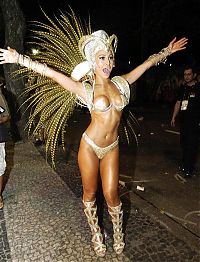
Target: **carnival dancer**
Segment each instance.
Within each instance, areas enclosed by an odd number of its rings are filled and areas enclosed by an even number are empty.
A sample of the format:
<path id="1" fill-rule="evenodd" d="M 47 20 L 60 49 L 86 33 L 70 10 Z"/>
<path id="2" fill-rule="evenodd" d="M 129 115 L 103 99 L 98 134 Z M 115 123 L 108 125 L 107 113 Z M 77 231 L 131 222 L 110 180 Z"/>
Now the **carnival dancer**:
<path id="1" fill-rule="evenodd" d="M 187 38 L 183 38 L 177 41 L 175 37 L 167 47 L 163 49 L 157 54 L 152 55 L 145 61 L 130 72 L 121 76 L 116 76 L 110 79 L 111 72 L 115 64 L 115 54 L 117 47 L 117 35 L 109 36 L 105 31 L 100 30 L 83 35 L 83 30 L 75 30 L 73 26 L 78 23 L 70 23 L 71 30 L 65 30 L 65 32 L 52 22 L 53 27 L 43 25 L 50 33 L 39 31 L 39 35 L 42 40 L 40 44 L 43 47 L 44 53 L 40 54 L 39 61 L 32 60 L 31 58 L 18 53 L 16 50 L 9 47 L 6 49 L 0 49 L 0 64 L 11 63 L 16 63 L 24 67 L 30 72 L 34 72 L 43 76 L 43 80 L 41 80 L 41 88 L 34 97 L 32 105 L 34 105 L 37 112 L 45 112 L 41 115 L 43 128 L 45 129 L 45 117 L 49 119 L 49 109 L 53 116 L 59 130 L 60 131 L 65 122 L 61 116 L 69 109 L 67 104 L 63 107 L 59 101 L 64 97 L 64 99 L 74 99 L 75 103 L 78 103 L 87 107 L 91 116 L 91 121 L 82 136 L 80 143 L 78 155 L 78 160 L 83 186 L 83 201 L 84 211 L 91 229 L 93 246 L 97 256 L 104 257 L 106 253 L 106 246 L 104 238 L 98 223 L 96 197 L 99 172 L 101 177 L 103 193 L 113 225 L 113 249 L 118 254 L 122 253 L 125 245 L 122 225 L 123 223 L 123 217 L 122 204 L 120 200 L 118 192 L 119 174 L 119 142 L 118 129 L 123 109 L 129 102 L 130 93 L 129 86 L 133 83 L 145 72 L 151 67 L 165 61 L 168 56 L 176 52 L 186 48 Z M 69 66 L 75 63 L 73 58 L 78 54 L 81 61 L 72 71 L 68 70 Z M 50 130 L 46 127 L 47 144 L 49 144 L 48 139 L 48 135 L 52 137 Z M 51 105 L 47 108 L 44 106 L 47 96 Z M 65 43 L 60 46 L 59 37 L 63 37 Z M 66 21 L 67 17 L 62 14 L 62 18 Z M 77 54 L 71 52 L 76 48 Z M 52 109 L 57 110 L 56 107 L 60 110 L 58 113 Z M 36 98 L 40 99 L 38 103 L 35 102 Z M 59 95 L 56 91 L 56 87 L 59 91 Z M 39 106 L 43 109 L 38 111 Z M 73 104 L 70 109 L 73 111 Z M 69 23 L 67 23 L 66 27 L 69 27 Z M 60 23 L 64 29 L 63 23 Z M 24 73 L 27 70 L 23 68 Z M 37 88 L 34 85 L 32 89 Z M 58 100 L 53 99 L 54 96 Z M 59 60 L 59 67 L 57 61 Z M 40 95 L 44 93 L 43 97 Z"/>

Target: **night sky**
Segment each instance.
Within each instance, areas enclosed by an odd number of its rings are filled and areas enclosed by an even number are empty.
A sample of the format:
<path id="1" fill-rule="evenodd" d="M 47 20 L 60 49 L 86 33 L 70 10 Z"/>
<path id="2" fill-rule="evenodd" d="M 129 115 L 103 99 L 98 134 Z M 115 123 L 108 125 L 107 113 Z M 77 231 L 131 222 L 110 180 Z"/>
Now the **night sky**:
<path id="1" fill-rule="evenodd" d="M 175 54 L 173 57 L 174 62 L 181 63 L 192 63 L 199 64 L 200 56 L 200 50 L 199 46 L 200 38 L 200 0 L 192 0 L 188 1 L 178 0 L 117 0 L 66 0 L 56 0 L 52 2 L 45 0 L 19 0 L 27 21 L 36 20 L 45 21 L 39 6 L 39 4 L 52 19 L 54 15 L 59 15 L 59 9 L 68 11 L 70 5 L 77 15 L 84 19 L 88 19 L 90 14 L 91 20 L 93 30 L 103 29 L 110 34 L 116 34 L 119 40 L 117 52 L 121 60 L 130 61 L 134 64 L 140 63 L 143 59 L 147 58 L 150 54 L 160 51 L 160 49 L 168 45 L 169 41 L 175 37 L 179 38 L 185 36 L 189 38 L 189 43 L 186 51 Z"/>

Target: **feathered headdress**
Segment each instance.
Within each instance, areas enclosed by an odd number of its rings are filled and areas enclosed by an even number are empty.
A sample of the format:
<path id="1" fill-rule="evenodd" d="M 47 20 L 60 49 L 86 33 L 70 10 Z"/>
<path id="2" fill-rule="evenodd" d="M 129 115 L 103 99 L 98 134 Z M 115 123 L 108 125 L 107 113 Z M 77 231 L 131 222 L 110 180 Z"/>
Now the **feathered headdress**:
<path id="1" fill-rule="evenodd" d="M 106 51 L 110 50 L 114 53 L 116 52 L 117 44 L 117 39 L 116 35 L 113 35 L 109 37 L 107 33 L 103 30 L 98 30 L 91 34 L 85 35 L 81 37 L 78 44 L 79 50 L 86 61 L 82 62 L 75 67 L 71 74 L 72 77 L 76 80 L 80 80 L 83 76 L 87 75 L 91 75 L 94 73 L 95 65 L 95 57 L 96 53 L 100 50 L 104 50 Z"/>

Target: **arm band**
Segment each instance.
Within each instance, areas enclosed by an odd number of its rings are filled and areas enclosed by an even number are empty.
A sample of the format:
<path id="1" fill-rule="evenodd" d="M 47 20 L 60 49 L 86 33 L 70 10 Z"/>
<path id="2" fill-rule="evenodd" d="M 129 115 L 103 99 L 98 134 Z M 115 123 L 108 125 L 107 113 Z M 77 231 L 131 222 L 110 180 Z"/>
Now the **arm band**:
<path id="1" fill-rule="evenodd" d="M 20 65 L 26 67 L 29 69 L 34 71 L 42 75 L 42 76 L 46 76 L 47 65 L 45 64 L 40 63 L 36 61 L 33 61 L 30 57 L 19 54 L 17 62 Z"/>
<path id="2" fill-rule="evenodd" d="M 146 61 L 151 61 L 153 65 L 157 65 L 156 66 L 160 64 L 161 63 L 166 63 L 167 59 L 167 56 L 171 55 L 171 51 L 169 47 L 165 47 L 167 48 L 163 48 L 158 54 L 154 54 L 149 57 Z"/>

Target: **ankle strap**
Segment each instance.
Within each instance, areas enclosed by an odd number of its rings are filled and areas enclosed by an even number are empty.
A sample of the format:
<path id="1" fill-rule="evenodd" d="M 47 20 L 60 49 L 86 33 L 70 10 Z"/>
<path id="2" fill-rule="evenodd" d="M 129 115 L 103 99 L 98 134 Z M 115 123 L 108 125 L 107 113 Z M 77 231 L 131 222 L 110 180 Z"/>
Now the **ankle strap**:
<path id="1" fill-rule="evenodd" d="M 92 200 L 94 201 L 86 201 L 82 200 L 83 204 L 87 207 L 91 207 L 96 203 L 96 199 Z"/>
<path id="2" fill-rule="evenodd" d="M 114 207 L 112 207 L 107 204 L 110 210 L 111 209 L 113 211 L 120 211 L 122 206 L 122 202 L 120 201 L 119 205 Z"/>

